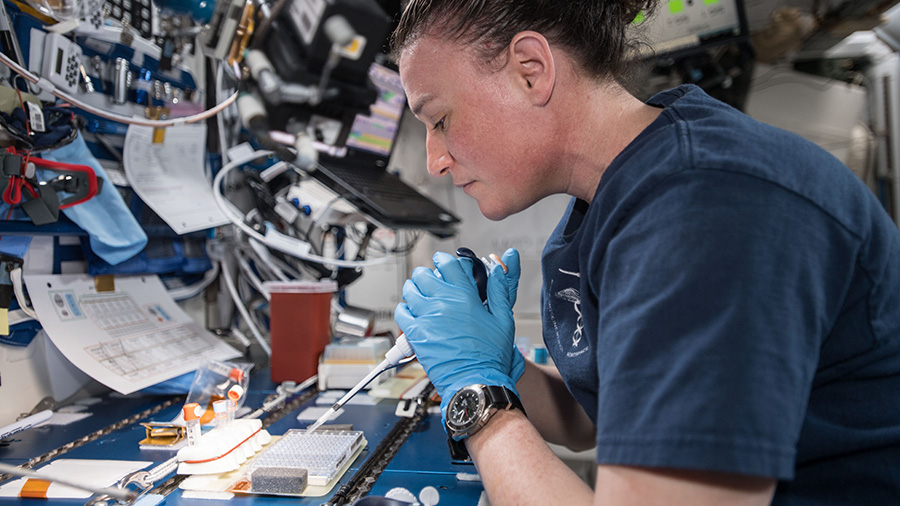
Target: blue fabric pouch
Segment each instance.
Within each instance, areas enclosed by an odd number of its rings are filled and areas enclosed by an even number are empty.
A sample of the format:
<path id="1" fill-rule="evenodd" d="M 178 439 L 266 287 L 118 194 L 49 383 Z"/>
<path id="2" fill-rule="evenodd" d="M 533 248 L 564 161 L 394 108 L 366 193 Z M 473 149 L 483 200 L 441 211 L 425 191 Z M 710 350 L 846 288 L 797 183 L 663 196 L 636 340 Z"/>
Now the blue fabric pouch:
<path id="1" fill-rule="evenodd" d="M 102 189 L 97 195 L 85 202 L 62 210 L 65 215 L 88 233 L 91 250 L 109 264 L 116 265 L 135 255 L 143 249 L 147 242 L 147 236 L 130 211 L 114 185 L 110 183 L 102 167 L 86 146 L 83 138 L 80 134 L 73 142 L 61 148 L 43 153 L 42 158 L 59 162 L 87 165 L 94 169 L 97 176 L 106 180 Z"/>

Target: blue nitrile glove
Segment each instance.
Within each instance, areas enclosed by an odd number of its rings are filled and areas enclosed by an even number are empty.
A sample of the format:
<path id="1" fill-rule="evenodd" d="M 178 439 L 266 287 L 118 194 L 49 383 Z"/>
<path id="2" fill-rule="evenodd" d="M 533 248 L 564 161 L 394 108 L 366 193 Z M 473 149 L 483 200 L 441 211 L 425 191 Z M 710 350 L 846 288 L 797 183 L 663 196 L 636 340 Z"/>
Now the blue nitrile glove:
<path id="1" fill-rule="evenodd" d="M 410 280 L 406 281 L 403 288 L 404 300 L 395 308 L 395 321 L 404 332 L 418 359 L 442 398 L 441 410 L 444 417 L 450 397 L 458 390 L 471 384 L 502 385 L 517 393 L 515 384 L 524 371 L 524 359 L 514 344 L 514 322 L 510 301 L 510 284 L 500 265 L 494 267 L 488 276 L 487 293 L 488 308 L 482 302 L 472 279 L 471 260 L 458 258 L 438 251 L 433 258 L 436 271 L 421 267 L 415 269 Z"/>
<path id="2" fill-rule="evenodd" d="M 513 248 L 508 248 L 502 256 L 501 260 L 507 267 L 506 277 L 508 288 L 508 295 L 510 308 L 514 307 L 517 297 L 517 292 L 519 280 L 521 273 L 521 267 L 519 254 L 517 250 Z"/>
<path id="3" fill-rule="evenodd" d="M 509 307 L 512 309 L 516 303 L 518 286 L 521 273 L 521 266 L 519 252 L 513 248 L 508 248 L 502 256 L 501 260 L 506 267 L 505 275 L 508 292 Z M 511 378 L 517 381 L 524 372 L 525 366 L 525 357 L 516 349 L 513 359 L 513 365 Z M 502 266 L 499 270 L 503 274 Z M 497 268 L 496 266 L 492 271 Z"/>

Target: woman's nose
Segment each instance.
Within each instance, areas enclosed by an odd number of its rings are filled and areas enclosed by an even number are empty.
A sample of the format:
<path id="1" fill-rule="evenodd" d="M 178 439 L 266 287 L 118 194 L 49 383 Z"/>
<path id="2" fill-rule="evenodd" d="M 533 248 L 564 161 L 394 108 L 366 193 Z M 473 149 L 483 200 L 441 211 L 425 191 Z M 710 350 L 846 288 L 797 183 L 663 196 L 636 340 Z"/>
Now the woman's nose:
<path id="1" fill-rule="evenodd" d="M 446 147 L 446 144 L 435 136 L 429 135 L 426 141 L 427 171 L 434 177 L 440 177 L 448 174 L 453 161 L 452 157 Z"/>

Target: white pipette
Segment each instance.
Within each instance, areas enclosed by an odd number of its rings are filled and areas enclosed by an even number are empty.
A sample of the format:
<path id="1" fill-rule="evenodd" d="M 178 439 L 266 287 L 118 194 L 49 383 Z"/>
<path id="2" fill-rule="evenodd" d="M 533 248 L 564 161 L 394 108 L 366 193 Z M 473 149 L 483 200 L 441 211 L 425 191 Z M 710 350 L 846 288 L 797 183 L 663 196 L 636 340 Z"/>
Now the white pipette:
<path id="1" fill-rule="evenodd" d="M 402 360 L 415 354 L 403 333 L 396 339 L 395 345 L 387 352 L 383 361 L 368 374 L 339 400 L 335 403 L 318 419 L 306 429 L 306 434 L 310 433 L 318 428 L 340 410 L 343 405 L 360 390 L 368 384 L 374 378 L 389 368 L 395 366 Z"/>
<path id="2" fill-rule="evenodd" d="M 407 357 L 413 356 L 414 352 L 403 333 L 397 339 L 394 346 L 387 352 L 385 359 L 318 419 L 306 429 L 306 434 L 311 433 L 327 421 L 353 396 L 373 379 L 387 369 L 398 364 L 402 360 Z M 486 295 L 487 277 L 490 269 L 495 265 L 500 265 L 506 273 L 509 269 L 496 254 L 490 254 L 489 259 L 481 257 L 480 261 L 483 266 L 480 271 L 476 270 L 473 275 L 479 288 L 479 294 L 483 302 L 486 302 Z M 461 247 L 457 249 L 457 256 L 470 258 L 478 264 L 478 257 L 468 248 Z"/>

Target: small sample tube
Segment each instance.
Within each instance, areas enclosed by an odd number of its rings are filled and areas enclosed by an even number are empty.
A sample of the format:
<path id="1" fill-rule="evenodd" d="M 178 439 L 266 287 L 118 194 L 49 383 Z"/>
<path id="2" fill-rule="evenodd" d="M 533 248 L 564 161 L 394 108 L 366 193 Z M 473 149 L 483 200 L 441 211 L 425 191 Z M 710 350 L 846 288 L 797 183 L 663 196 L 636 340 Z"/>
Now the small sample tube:
<path id="1" fill-rule="evenodd" d="M 244 394 L 244 390 L 239 384 L 235 384 L 228 390 L 226 399 L 228 422 L 234 421 L 237 408 L 237 404 L 238 402 Z"/>
<path id="2" fill-rule="evenodd" d="M 486 265 L 489 270 L 493 268 L 494 265 L 500 265 L 505 273 L 508 272 L 508 268 L 504 262 L 495 254 L 491 253 L 488 259 L 481 258 Z"/>
<path id="3" fill-rule="evenodd" d="M 227 401 L 223 399 L 224 400 L 218 400 L 213 402 L 212 407 L 213 407 L 215 426 L 218 427 L 223 427 L 228 425 L 228 412 Z"/>
<path id="4" fill-rule="evenodd" d="M 198 403 L 189 403 L 184 405 L 183 410 L 186 428 L 188 446 L 194 446 L 199 444 L 201 435 L 200 418 L 203 411 Z"/>
<path id="5" fill-rule="evenodd" d="M 225 400 L 226 406 L 226 417 L 227 423 L 234 421 L 237 407 L 236 406 L 236 401 L 232 399 Z"/>

